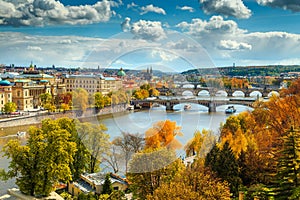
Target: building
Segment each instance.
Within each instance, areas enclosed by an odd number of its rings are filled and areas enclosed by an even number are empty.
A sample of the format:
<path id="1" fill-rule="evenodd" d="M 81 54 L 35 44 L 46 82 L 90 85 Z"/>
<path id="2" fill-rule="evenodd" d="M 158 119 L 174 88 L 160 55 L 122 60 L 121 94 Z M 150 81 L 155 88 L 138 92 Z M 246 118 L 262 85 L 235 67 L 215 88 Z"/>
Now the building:
<path id="1" fill-rule="evenodd" d="M 74 89 L 81 88 L 85 89 L 88 93 L 92 94 L 96 92 L 100 92 L 105 95 L 112 91 L 120 90 L 118 89 L 122 88 L 122 80 L 112 77 L 105 77 L 101 74 L 97 75 L 92 74 L 88 75 L 64 75 L 62 83 L 66 85 L 66 91 L 71 93 Z"/>
<path id="2" fill-rule="evenodd" d="M 68 192 L 74 196 L 78 196 L 81 193 L 88 193 L 101 194 L 103 185 L 105 180 L 105 174 L 101 173 L 95 173 L 91 174 L 83 174 L 81 175 L 79 180 L 71 183 L 68 186 Z M 128 187 L 128 182 L 124 179 L 120 177 L 117 175 L 110 173 L 110 179 L 114 190 L 118 190 L 125 191 Z"/>
<path id="3" fill-rule="evenodd" d="M 3 111 L 4 107 L 5 104 L 9 102 L 12 102 L 12 87 L 10 82 L 6 80 L 2 80 L 1 82 L 0 80 L 0 110 Z"/>

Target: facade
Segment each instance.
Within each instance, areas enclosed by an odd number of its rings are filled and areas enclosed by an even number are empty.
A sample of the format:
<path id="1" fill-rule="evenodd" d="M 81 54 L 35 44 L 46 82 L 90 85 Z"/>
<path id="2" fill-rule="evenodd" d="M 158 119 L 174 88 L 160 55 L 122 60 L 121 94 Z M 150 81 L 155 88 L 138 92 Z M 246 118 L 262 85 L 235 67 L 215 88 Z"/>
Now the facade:
<path id="1" fill-rule="evenodd" d="M 92 75 L 64 75 L 62 83 L 66 85 L 66 90 L 67 92 L 71 92 L 77 88 L 81 88 L 85 89 L 88 93 L 92 94 L 96 92 L 102 92 L 104 95 L 109 93 L 109 92 L 118 90 L 123 87 L 122 86 L 122 81 L 119 79 L 111 77 L 105 77 L 101 75 L 102 74 L 98 75 L 90 74 Z"/>
<path id="2" fill-rule="evenodd" d="M 10 82 L 3 80 L 5 81 L 0 81 L 0 110 L 3 111 L 4 107 L 5 104 L 9 102 L 12 102 L 12 87 Z"/>
<path id="3" fill-rule="evenodd" d="M 70 183 L 68 186 L 68 192 L 74 196 L 78 196 L 81 193 L 88 193 L 101 194 L 103 185 L 105 180 L 105 174 L 101 173 L 94 173 L 92 174 L 83 174 L 81 175 L 79 180 L 75 182 Z M 114 190 L 118 190 L 125 191 L 128 187 L 128 182 L 124 179 L 116 175 L 111 173 L 110 176 L 111 183 Z"/>

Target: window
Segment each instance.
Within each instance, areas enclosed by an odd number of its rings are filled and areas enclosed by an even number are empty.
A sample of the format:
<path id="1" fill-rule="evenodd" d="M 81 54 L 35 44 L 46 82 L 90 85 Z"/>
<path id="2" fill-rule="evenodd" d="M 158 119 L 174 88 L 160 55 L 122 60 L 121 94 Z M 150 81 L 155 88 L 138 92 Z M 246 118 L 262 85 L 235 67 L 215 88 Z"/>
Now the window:
<path id="1" fill-rule="evenodd" d="M 117 186 L 112 188 L 115 190 L 119 190 L 119 187 Z"/>
<path id="2" fill-rule="evenodd" d="M 19 91 L 17 91 L 17 96 L 20 97 L 21 96 L 21 92 Z"/>

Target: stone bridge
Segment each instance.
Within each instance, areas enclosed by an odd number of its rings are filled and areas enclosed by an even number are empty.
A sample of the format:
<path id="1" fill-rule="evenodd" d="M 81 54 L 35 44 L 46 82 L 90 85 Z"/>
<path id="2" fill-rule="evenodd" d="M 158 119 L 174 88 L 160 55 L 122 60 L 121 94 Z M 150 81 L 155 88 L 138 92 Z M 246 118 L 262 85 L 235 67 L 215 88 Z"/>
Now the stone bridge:
<path id="1" fill-rule="evenodd" d="M 158 99 L 154 100 L 132 100 L 130 105 L 134 105 L 136 107 L 140 106 L 144 108 L 150 108 L 155 104 L 157 104 L 162 105 L 166 107 L 166 110 L 173 110 L 173 107 L 178 104 L 182 104 L 193 103 L 205 106 L 208 108 L 208 112 L 216 112 L 216 109 L 218 106 L 232 104 L 237 104 L 252 107 L 253 102 L 255 102 L 255 99 L 238 99 L 218 100 L 212 100 L 183 99 L 180 100 L 176 99 L 163 100 L 161 99 Z"/>
<path id="2" fill-rule="evenodd" d="M 259 92 L 262 96 L 263 97 L 268 97 L 269 94 L 273 92 L 279 92 L 279 89 L 273 88 L 235 88 L 231 89 L 227 88 L 220 88 L 204 87 L 201 87 L 197 88 L 173 88 L 169 90 L 176 96 L 182 96 L 183 92 L 188 91 L 192 92 L 194 96 L 198 96 L 199 92 L 203 91 L 207 91 L 208 92 L 210 96 L 217 96 L 215 95 L 219 92 L 226 92 L 228 97 L 232 97 L 234 93 L 239 91 L 244 93 L 244 97 L 250 97 L 250 94 L 253 92 Z"/>

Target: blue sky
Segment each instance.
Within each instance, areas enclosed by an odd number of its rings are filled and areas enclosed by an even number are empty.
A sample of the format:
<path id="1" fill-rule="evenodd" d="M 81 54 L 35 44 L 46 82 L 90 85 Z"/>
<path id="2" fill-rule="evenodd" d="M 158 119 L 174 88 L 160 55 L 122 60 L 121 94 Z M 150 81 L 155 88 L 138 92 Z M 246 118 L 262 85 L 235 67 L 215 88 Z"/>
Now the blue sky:
<path id="1" fill-rule="evenodd" d="M 196 67 L 231 66 L 234 62 L 236 66 L 259 65 L 300 64 L 300 1 L 296 0 L 174 0 L 139 0 L 133 1 L 117 0 L 113 1 L 81 0 L 74 1 L 70 0 L 0 0 L 0 64 L 8 65 L 12 64 L 24 66 L 29 65 L 31 61 L 38 66 L 45 67 L 54 65 L 68 67 L 119 67 L 135 69 L 147 66 L 158 66 L 169 71 L 181 71 Z"/>

